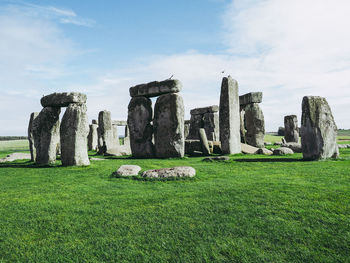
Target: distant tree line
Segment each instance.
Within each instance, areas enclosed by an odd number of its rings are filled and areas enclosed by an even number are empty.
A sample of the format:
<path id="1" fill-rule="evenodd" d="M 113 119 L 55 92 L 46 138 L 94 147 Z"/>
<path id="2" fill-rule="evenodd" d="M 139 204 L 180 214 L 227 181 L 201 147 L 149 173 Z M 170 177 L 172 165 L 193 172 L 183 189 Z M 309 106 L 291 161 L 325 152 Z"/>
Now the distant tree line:
<path id="1" fill-rule="evenodd" d="M 26 136 L 0 136 L 0 141 L 4 141 L 15 140 L 21 140 L 28 139 L 28 137 Z"/>

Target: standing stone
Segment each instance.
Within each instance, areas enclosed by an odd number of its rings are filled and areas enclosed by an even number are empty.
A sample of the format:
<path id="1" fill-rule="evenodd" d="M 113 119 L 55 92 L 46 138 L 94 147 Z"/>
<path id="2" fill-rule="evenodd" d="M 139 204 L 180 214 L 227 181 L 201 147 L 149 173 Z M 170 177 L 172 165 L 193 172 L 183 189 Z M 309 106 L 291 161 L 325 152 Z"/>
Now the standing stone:
<path id="1" fill-rule="evenodd" d="M 220 136 L 219 133 L 219 116 L 217 112 L 213 113 L 205 113 L 203 116 L 203 127 L 205 130 L 208 140 L 214 141 L 218 141 Z"/>
<path id="2" fill-rule="evenodd" d="M 220 138 L 222 150 L 223 154 L 233 154 L 241 152 L 240 131 L 240 117 L 239 106 L 238 85 L 237 81 L 228 76 L 223 78 L 222 82 L 220 98 L 219 115 L 219 122 Z"/>
<path id="3" fill-rule="evenodd" d="M 297 116 L 295 115 L 284 116 L 284 122 L 285 130 L 284 137 L 287 143 L 288 142 L 294 142 L 298 143 L 299 141 L 298 123 Z"/>
<path id="4" fill-rule="evenodd" d="M 118 132 L 118 125 L 114 125 L 113 123 L 112 127 L 113 131 L 113 140 L 114 144 L 118 147 L 120 144 Z"/>
<path id="5" fill-rule="evenodd" d="M 33 121 L 33 130 L 34 146 L 36 149 L 36 157 L 35 161 L 39 164 L 54 164 L 56 161 L 56 156 L 57 146 L 59 142 L 60 138 L 60 123 L 59 119 L 60 109 L 59 107 L 44 107 L 41 111 L 37 117 Z"/>
<path id="6" fill-rule="evenodd" d="M 152 101 L 145 97 L 133 97 L 130 101 L 128 108 L 128 121 L 127 119 L 130 135 L 130 145 L 133 157 L 140 158 L 150 158 L 154 156 L 154 147 L 152 142 L 153 128 L 151 123 L 153 116 L 152 105 Z"/>
<path id="7" fill-rule="evenodd" d="M 39 114 L 38 112 L 34 112 L 30 114 L 30 119 L 28 127 L 28 135 L 29 145 L 31 157 L 31 161 L 35 161 L 36 157 L 36 150 L 34 141 L 33 130 L 33 122 L 37 117 Z"/>
<path id="8" fill-rule="evenodd" d="M 60 130 L 61 155 L 62 165 L 67 166 L 80 166 L 89 165 L 90 163 L 88 156 L 87 145 L 87 137 L 89 130 L 86 104 L 75 104 L 71 103 L 67 108 L 64 115 L 63 114 Z"/>
<path id="9" fill-rule="evenodd" d="M 196 108 L 191 110 L 190 128 L 189 132 L 188 139 L 199 139 L 199 134 L 198 132 L 201 127 L 205 129 L 208 140 L 212 140 L 214 141 L 219 140 L 219 117 L 218 115 L 219 107 L 216 105 L 200 108 Z"/>
<path id="10" fill-rule="evenodd" d="M 154 132 L 155 150 L 156 156 L 160 158 L 179 157 L 184 157 L 184 107 L 183 100 L 181 96 L 177 94 L 166 94 L 159 97 L 158 98 L 155 105 L 155 111 L 153 123 L 154 125 Z"/>
<path id="11" fill-rule="evenodd" d="M 245 137 L 247 144 L 248 144 L 255 147 L 262 148 L 264 147 L 264 137 L 265 131 L 264 116 L 262 111 L 258 103 L 253 103 L 246 106 L 245 107 L 245 117 L 246 133 L 246 137 Z"/>
<path id="12" fill-rule="evenodd" d="M 185 120 L 184 125 L 184 135 L 185 139 L 188 137 L 190 129 L 190 120 Z"/>
<path id="13" fill-rule="evenodd" d="M 207 138 L 206 133 L 204 129 L 205 128 L 200 128 L 199 131 L 199 135 L 202 151 L 204 155 L 210 155 L 210 151 L 209 144 Z"/>
<path id="14" fill-rule="evenodd" d="M 198 134 L 198 130 L 203 127 L 203 120 L 202 115 L 198 114 L 191 114 L 190 122 L 190 126 L 189 133 L 187 137 L 189 139 L 199 139 Z"/>
<path id="15" fill-rule="evenodd" d="M 113 137 L 113 129 L 112 125 L 111 114 L 109 111 L 105 110 L 99 112 L 98 121 L 99 125 L 98 129 L 99 135 L 99 154 L 105 154 L 109 151 L 110 151 L 114 148 L 115 148 Z"/>
<path id="16" fill-rule="evenodd" d="M 339 150 L 336 142 L 337 132 L 337 128 L 329 105 L 325 98 L 313 96 L 304 96 L 302 103 L 302 107 L 301 140 L 303 156 L 304 159 L 312 160 L 316 160 L 330 158 L 339 158 Z"/>
<path id="17" fill-rule="evenodd" d="M 96 124 L 90 124 L 89 127 L 88 144 L 88 150 L 97 150 L 98 148 L 98 133 L 97 128 L 98 130 L 98 125 Z"/>

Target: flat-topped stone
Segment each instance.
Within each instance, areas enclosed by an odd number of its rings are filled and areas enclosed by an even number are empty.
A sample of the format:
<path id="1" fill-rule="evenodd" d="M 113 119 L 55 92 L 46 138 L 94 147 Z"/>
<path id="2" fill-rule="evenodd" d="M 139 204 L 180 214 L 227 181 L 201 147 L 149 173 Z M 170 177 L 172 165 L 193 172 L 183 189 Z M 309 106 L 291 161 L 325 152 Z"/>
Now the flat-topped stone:
<path id="1" fill-rule="evenodd" d="M 41 98 L 41 105 L 44 107 L 67 107 L 69 104 L 74 103 L 78 103 L 83 104 L 81 103 L 86 103 L 87 97 L 85 94 L 76 92 L 66 92 L 64 93 L 53 93 L 49 95 L 45 96 Z"/>
<path id="2" fill-rule="evenodd" d="M 177 166 L 179 167 L 167 168 L 151 170 L 148 170 L 142 173 L 142 177 L 155 178 L 159 178 L 178 177 L 193 177 L 196 175 L 196 171 L 193 167 L 187 166 Z"/>
<path id="3" fill-rule="evenodd" d="M 206 107 L 192 109 L 190 112 L 191 115 L 201 115 L 207 113 L 211 113 L 218 112 L 219 110 L 219 106 L 217 105 L 214 105 Z"/>
<path id="4" fill-rule="evenodd" d="M 127 121 L 119 120 L 112 120 L 112 125 L 121 126 L 127 126 Z"/>
<path id="5" fill-rule="evenodd" d="M 261 92 L 252 92 L 239 96 L 240 105 L 245 105 L 253 103 L 261 103 L 262 101 L 263 93 Z"/>
<path id="6" fill-rule="evenodd" d="M 178 80 L 167 79 L 169 80 L 159 81 L 155 81 L 145 84 L 141 84 L 134 86 L 129 89 L 130 95 L 132 97 L 141 97 L 139 96 L 148 97 L 154 97 L 165 94 L 170 93 L 176 93 L 181 91 L 182 89 L 182 85 L 180 81 Z"/>

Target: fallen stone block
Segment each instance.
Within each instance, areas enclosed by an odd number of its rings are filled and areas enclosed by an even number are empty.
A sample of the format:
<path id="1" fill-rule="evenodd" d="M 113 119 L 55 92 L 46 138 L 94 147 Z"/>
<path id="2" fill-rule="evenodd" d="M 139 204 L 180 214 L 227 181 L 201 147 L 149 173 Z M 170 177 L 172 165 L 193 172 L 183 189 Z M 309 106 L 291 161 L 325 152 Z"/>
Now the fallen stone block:
<path id="1" fill-rule="evenodd" d="M 177 166 L 179 167 L 167 168 L 151 170 L 148 170 L 142 173 L 142 177 L 153 178 L 160 178 L 179 177 L 193 177 L 196 175 L 196 171 L 193 167 L 185 166 Z"/>

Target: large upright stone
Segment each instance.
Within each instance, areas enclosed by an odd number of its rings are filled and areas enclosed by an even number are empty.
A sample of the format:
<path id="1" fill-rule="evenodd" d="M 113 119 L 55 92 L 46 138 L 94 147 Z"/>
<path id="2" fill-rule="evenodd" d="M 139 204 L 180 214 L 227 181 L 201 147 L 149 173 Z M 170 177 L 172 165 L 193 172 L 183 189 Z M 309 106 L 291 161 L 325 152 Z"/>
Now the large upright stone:
<path id="1" fill-rule="evenodd" d="M 87 144 L 87 138 L 89 131 L 87 112 L 86 104 L 70 104 L 67 108 L 64 115 L 63 114 L 60 130 L 61 157 L 62 165 L 67 166 L 83 166 L 91 164 L 88 157 Z"/>
<path id="2" fill-rule="evenodd" d="M 98 129 L 99 137 L 99 154 L 106 154 L 110 151 L 113 151 L 116 147 L 115 142 L 114 144 L 113 130 L 111 117 L 111 113 L 109 111 L 105 110 L 99 112 L 98 121 L 99 125 Z"/>
<path id="3" fill-rule="evenodd" d="M 140 97 L 138 96 L 147 97 L 154 97 L 165 94 L 170 93 L 175 93 L 180 92 L 182 88 L 182 84 L 179 80 L 175 80 L 169 79 L 168 80 L 160 81 L 161 82 L 155 81 L 146 84 L 142 84 L 132 87 L 129 90 L 131 98 L 132 97 Z"/>
<path id="4" fill-rule="evenodd" d="M 264 147 L 264 140 L 265 130 L 264 117 L 263 113 L 261 109 L 257 103 L 252 103 L 254 104 L 248 104 L 245 108 L 245 120 L 246 130 L 245 139 L 247 143 L 248 144 L 255 147 L 262 148 Z"/>
<path id="5" fill-rule="evenodd" d="M 190 128 L 190 120 L 185 120 L 184 125 L 184 134 L 185 140 L 189 134 Z"/>
<path id="6" fill-rule="evenodd" d="M 294 142 L 298 143 L 299 141 L 298 121 L 296 115 L 289 115 L 284 117 L 284 126 L 285 128 L 284 137 L 287 143 L 288 142 Z"/>
<path id="7" fill-rule="evenodd" d="M 315 160 L 329 158 L 337 158 L 339 155 L 339 151 L 336 140 L 337 134 L 337 127 L 328 103 L 325 98 L 314 96 L 304 96 L 302 103 L 302 110 L 301 133 L 301 138 L 303 157 L 304 159 Z"/>
<path id="8" fill-rule="evenodd" d="M 228 76 L 223 78 L 221 88 L 220 100 L 219 113 L 219 122 L 220 138 L 222 150 L 223 154 L 233 154 L 241 152 L 240 131 L 240 117 L 239 106 L 238 85 L 237 81 Z"/>
<path id="9" fill-rule="evenodd" d="M 88 150 L 97 150 L 98 148 L 98 133 L 97 128 L 98 130 L 98 125 L 96 124 L 90 124 L 89 127 L 88 144 Z"/>
<path id="10" fill-rule="evenodd" d="M 30 114 L 30 119 L 28 127 L 28 135 L 29 145 L 31 157 L 31 161 L 35 161 L 36 157 L 36 150 L 34 141 L 33 128 L 33 124 L 34 120 L 38 117 L 39 113 L 38 112 L 34 112 Z"/>
<path id="11" fill-rule="evenodd" d="M 251 92 L 240 96 L 239 98 L 240 102 L 240 106 L 241 104 L 242 106 L 254 103 L 261 103 L 262 101 L 263 93 L 261 92 Z"/>
<path id="12" fill-rule="evenodd" d="M 60 139 L 60 123 L 59 119 L 60 109 L 59 107 L 44 107 L 41 111 L 37 117 L 33 121 L 33 130 L 34 146 L 36 149 L 36 157 L 35 161 L 39 164 L 54 164 L 56 161 L 57 144 L 58 146 Z"/>
<path id="13" fill-rule="evenodd" d="M 77 103 L 81 104 L 86 103 L 87 97 L 85 94 L 76 92 L 72 92 L 66 93 L 68 92 L 64 93 L 55 93 L 45 96 L 41 98 L 41 103 L 43 107 L 66 107 L 70 104 L 73 103 Z"/>
<path id="14" fill-rule="evenodd" d="M 145 97 L 135 97 L 130 100 L 128 107 L 128 124 L 130 135 L 130 145 L 133 157 L 140 158 L 150 158 L 154 156 L 154 147 L 152 142 L 153 128 L 151 123 L 153 118 L 152 101 Z"/>
<path id="15" fill-rule="evenodd" d="M 154 125 L 154 132 L 155 150 L 156 156 L 160 158 L 179 157 L 184 157 L 184 107 L 183 100 L 181 96 L 177 94 L 167 94 L 159 97 L 156 102 L 155 107 L 155 111 L 153 123 Z"/>
<path id="16" fill-rule="evenodd" d="M 205 113 L 203 116 L 203 127 L 205 130 L 207 138 L 212 141 L 219 141 L 219 136 L 220 138 L 219 131 L 219 117 L 218 113 L 214 112 L 216 113 Z"/>

